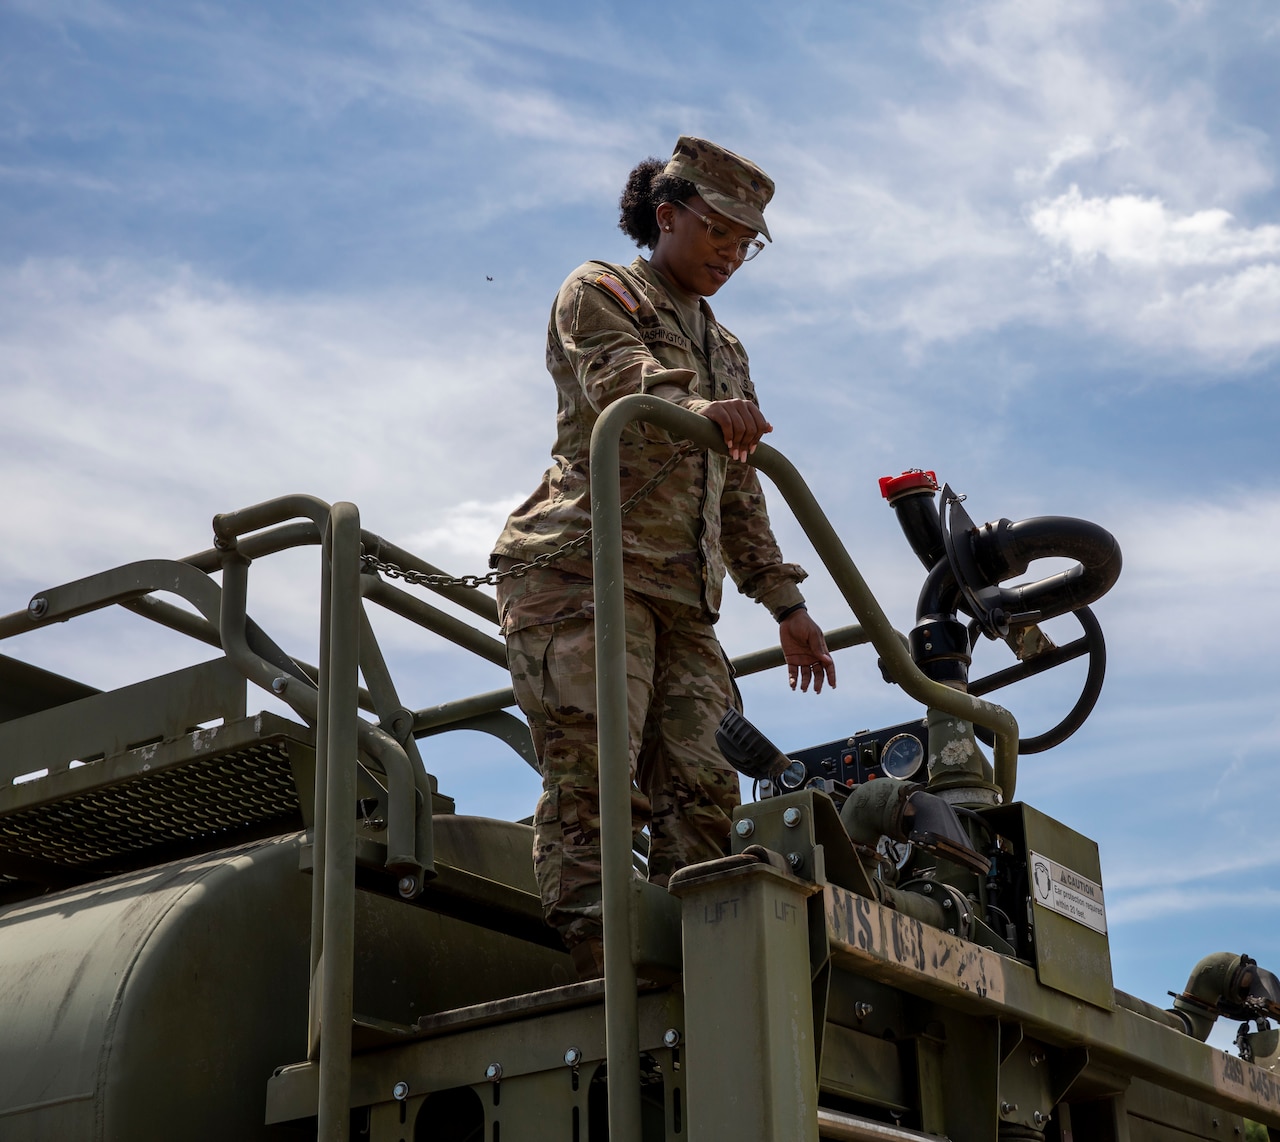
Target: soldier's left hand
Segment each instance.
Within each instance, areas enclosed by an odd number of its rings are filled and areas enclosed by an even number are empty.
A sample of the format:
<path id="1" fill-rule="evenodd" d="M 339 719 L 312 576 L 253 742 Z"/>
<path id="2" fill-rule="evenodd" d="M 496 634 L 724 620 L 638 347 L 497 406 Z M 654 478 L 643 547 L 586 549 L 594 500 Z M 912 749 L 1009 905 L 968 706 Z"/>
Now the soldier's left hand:
<path id="1" fill-rule="evenodd" d="M 792 611 L 780 624 L 780 640 L 787 666 L 790 687 L 794 690 L 799 682 L 801 691 L 808 691 L 811 681 L 815 694 L 820 693 L 825 681 L 834 689 L 836 685 L 836 673 L 833 659 L 827 648 L 821 627 L 811 618 L 806 609 Z"/>

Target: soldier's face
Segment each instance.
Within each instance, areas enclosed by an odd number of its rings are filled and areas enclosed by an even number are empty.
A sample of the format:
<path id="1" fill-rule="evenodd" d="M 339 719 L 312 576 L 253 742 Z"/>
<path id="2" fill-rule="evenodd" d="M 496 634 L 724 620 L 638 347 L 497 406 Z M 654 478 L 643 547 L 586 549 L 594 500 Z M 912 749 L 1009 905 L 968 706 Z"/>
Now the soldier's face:
<path id="1" fill-rule="evenodd" d="M 680 289 L 690 295 L 712 297 L 742 264 L 744 251 L 742 245 L 747 240 L 755 238 L 756 232 L 716 213 L 697 195 L 684 204 L 664 203 L 657 210 L 660 229 L 659 241 L 650 262 Z"/>

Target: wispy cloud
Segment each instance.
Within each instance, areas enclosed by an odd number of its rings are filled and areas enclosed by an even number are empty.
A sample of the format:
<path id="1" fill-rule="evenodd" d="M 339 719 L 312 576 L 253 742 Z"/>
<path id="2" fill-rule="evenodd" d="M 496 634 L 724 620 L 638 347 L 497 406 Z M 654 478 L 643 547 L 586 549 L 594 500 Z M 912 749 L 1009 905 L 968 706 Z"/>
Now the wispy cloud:
<path id="1" fill-rule="evenodd" d="M 1156 43 L 1212 35 L 1210 11 L 1146 9 L 1141 18 L 1121 19 L 1101 3 L 1014 5 L 1003 1 L 957 6 L 921 36 L 938 63 L 933 85 L 909 88 L 881 73 L 871 122 L 843 116 L 787 146 L 786 168 L 803 172 L 800 186 L 781 196 L 779 230 L 787 238 L 774 252 L 788 290 L 815 283 L 821 294 L 807 319 L 842 320 L 870 333 L 895 332 L 924 347 L 1028 325 L 1054 330 L 1089 325 L 1097 334 L 1162 359 L 1191 350 L 1206 367 L 1254 368 L 1278 343 L 1271 267 L 1280 248 L 1280 224 L 1256 212 L 1258 193 L 1275 185 L 1276 173 L 1263 135 L 1229 128 L 1215 113 L 1215 93 L 1196 81 L 1154 83 Z M 859 113 L 874 101 L 832 61 L 829 80 L 855 96 Z"/>
<path id="2" fill-rule="evenodd" d="M 32 261 L 17 271 L 0 273 L 3 426 L 0 471 L 8 486 L 30 488 L 6 516 L 5 530 L 67 555 L 61 536 L 75 535 L 77 549 L 98 548 L 100 557 L 119 558 L 144 543 L 176 554 L 197 544 L 156 528 L 203 528 L 210 510 L 223 510 L 292 489 L 361 500 L 389 538 L 420 530 L 468 487 L 489 495 L 511 487 L 513 460 L 523 456 L 532 485 L 540 449 L 520 427 L 525 419 L 545 419 L 547 396 L 535 382 L 541 350 L 536 321 L 512 321 L 528 332 L 510 335 L 488 328 L 492 313 L 469 313 L 446 298 L 284 298 L 247 294 L 188 270 Z M 7 577 L 28 573 L 19 546 L 6 542 L 0 564 Z M 496 466 L 473 446 L 479 433 L 505 460 Z M 45 573 L 69 574 L 74 568 L 46 566 Z M 34 485 L 24 474 L 42 473 Z"/>
<path id="3" fill-rule="evenodd" d="M 1271 625 L 1280 621 L 1280 602 L 1275 601 L 1270 569 L 1280 562 L 1280 490 L 1260 487 L 1240 497 L 1231 491 L 1221 498 L 1133 504 L 1107 522 L 1122 539 L 1126 565 L 1115 591 L 1115 612 L 1110 619 L 1117 637 L 1145 646 L 1144 663 L 1148 669 L 1201 670 L 1214 658 L 1226 656 L 1260 662 L 1269 653 Z"/>
<path id="4" fill-rule="evenodd" d="M 1250 887 L 1237 890 L 1206 889 L 1193 891 L 1165 888 L 1111 902 L 1107 906 L 1109 923 L 1128 924 L 1178 917 L 1191 913 L 1203 916 L 1211 913 L 1218 914 L 1234 911 L 1255 916 L 1280 908 L 1280 889 Z"/>

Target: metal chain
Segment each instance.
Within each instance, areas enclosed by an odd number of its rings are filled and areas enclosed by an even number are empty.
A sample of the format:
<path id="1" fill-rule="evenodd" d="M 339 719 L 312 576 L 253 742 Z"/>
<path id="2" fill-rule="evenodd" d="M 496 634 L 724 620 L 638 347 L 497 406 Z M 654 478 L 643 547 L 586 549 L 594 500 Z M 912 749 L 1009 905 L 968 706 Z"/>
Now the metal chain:
<path id="1" fill-rule="evenodd" d="M 525 563 L 518 563 L 504 571 L 493 570 L 484 575 L 466 575 L 454 577 L 441 574 L 425 573 L 403 568 L 392 562 L 380 559 L 361 548 L 361 561 L 365 570 L 376 570 L 390 578 L 403 580 L 407 584 L 434 588 L 451 587 L 477 588 L 483 585 L 494 586 L 501 580 L 521 577 L 533 570 L 546 567 L 587 545 L 591 541 L 592 529 L 588 528 L 583 534 L 568 541 L 555 550 L 540 555 Z M 624 518 L 662 483 L 684 458 L 700 450 L 686 445 L 677 450 L 652 477 L 621 505 L 620 514 Z"/>

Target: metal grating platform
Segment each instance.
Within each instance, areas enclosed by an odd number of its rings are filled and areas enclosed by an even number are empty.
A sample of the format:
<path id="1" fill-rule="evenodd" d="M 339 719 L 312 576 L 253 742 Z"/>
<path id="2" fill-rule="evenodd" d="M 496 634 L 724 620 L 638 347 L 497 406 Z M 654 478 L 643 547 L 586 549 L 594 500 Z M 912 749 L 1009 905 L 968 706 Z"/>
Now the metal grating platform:
<path id="1" fill-rule="evenodd" d="M 30 780 L 0 786 L 0 904 L 247 841 L 303 830 L 310 824 L 309 806 L 299 801 L 299 788 L 311 789 L 314 771 L 313 732 L 307 727 L 265 712 L 151 744 L 132 748 L 87 764 L 62 767 Z"/>
<path id="2" fill-rule="evenodd" d="M 175 841 L 213 836 L 278 819 L 296 828 L 300 810 L 285 742 L 276 739 L 152 774 L 143 774 L 121 783 L 0 817 L 0 851 L 66 867 L 93 865 L 129 853 Z"/>

